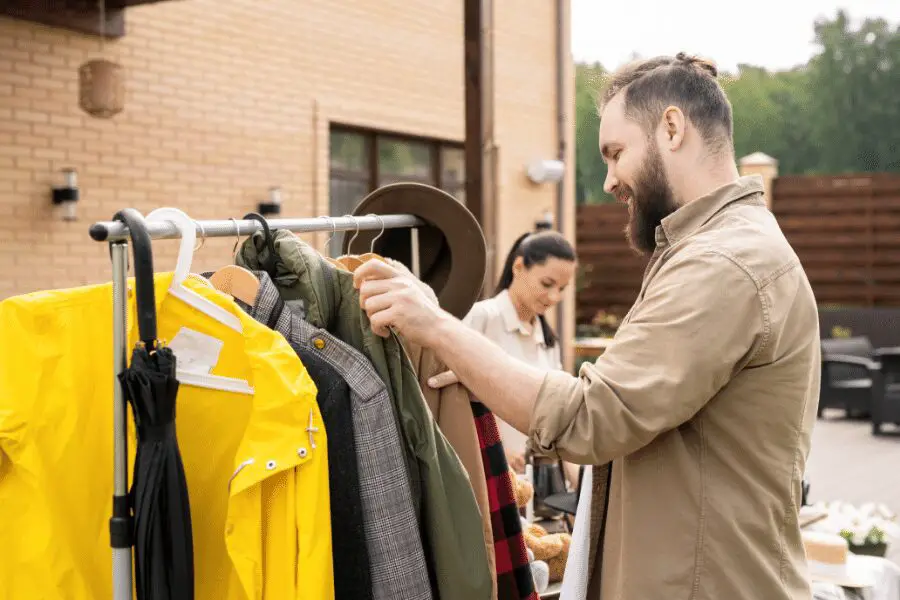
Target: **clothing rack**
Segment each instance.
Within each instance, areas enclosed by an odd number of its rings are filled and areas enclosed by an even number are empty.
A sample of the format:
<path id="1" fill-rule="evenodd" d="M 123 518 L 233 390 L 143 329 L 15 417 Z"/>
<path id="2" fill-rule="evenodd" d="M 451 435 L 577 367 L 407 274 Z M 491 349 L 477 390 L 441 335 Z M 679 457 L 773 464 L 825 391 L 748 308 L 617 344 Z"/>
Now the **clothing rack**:
<path id="1" fill-rule="evenodd" d="M 112 266 L 114 372 L 114 488 L 113 511 L 110 521 L 110 537 L 113 565 L 113 600 L 131 600 L 133 587 L 131 518 L 128 497 L 127 407 L 124 392 L 118 378 L 127 366 L 127 308 L 128 243 L 131 235 L 126 225 L 121 221 L 94 222 L 89 231 L 91 238 L 97 242 L 109 242 Z M 409 214 L 377 215 L 265 220 L 271 230 L 282 229 L 297 233 L 379 230 L 409 228 L 411 241 L 411 271 L 419 277 L 419 244 L 418 227 L 426 225 L 425 221 Z M 227 219 L 194 221 L 199 238 L 247 236 L 265 229 L 258 220 Z M 146 222 L 146 229 L 151 239 L 180 239 L 181 233 L 173 222 L 151 220 Z"/>

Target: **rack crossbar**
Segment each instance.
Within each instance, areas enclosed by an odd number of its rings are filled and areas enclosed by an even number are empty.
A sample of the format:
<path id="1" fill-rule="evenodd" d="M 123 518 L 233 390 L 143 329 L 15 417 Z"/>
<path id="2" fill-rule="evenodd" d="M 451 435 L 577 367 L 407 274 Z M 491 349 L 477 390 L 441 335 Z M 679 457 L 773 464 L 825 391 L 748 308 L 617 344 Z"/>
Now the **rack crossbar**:
<path id="1" fill-rule="evenodd" d="M 285 229 L 295 233 L 328 232 L 406 228 L 415 228 L 425 226 L 428 222 L 411 215 L 396 214 L 392 215 L 345 217 L 322 217 L 291 219 L 267 219 L 270 229 Z M 255 220 L 226 219 L 228 220 L 203 220 L 195 221 L 198 238 L 247 236 L 263 229 L 261 223 Z M 129 232 L 124 223 L 113 221 L 95 222 L 90 228 L 90 235 L 93 240 L 100 242 L 113 242 L 129 240 Z M 168 221 L 157 221 L 153 220 L 146 223 L 150 239 L 176 239 L 181 237 L 175 224 Z"/>

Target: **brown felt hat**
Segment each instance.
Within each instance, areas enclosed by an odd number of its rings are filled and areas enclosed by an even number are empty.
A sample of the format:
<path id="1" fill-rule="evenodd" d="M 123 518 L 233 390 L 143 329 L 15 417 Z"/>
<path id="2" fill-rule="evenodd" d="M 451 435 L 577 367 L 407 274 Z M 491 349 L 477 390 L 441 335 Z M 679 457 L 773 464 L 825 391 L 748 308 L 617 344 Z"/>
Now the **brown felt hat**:
<path id="1" fill-rule="evenodd" d="M 419 228 L 420 279 L 434 289 L 442 308 L 458 318 L 463 318 L 480 296 L 486 269 L 486 242 L 481 228 L 472 213 L 451 195 L 434 187 L 418 183 L 397 183 L 384 186 L 372 192 L 361 201 L 354 210 L 353 216 L 400 214 L 412 214 L 429 224 Z M 399 261 L 411 269 L 411 237 L 409 229 L 387 229 L 375 241 L 373 251 L 379 255 Z M 372 242 L 381 232 L 377 230 L 365 230 L 354 236 L 345 234 L 342 246 L 344 254 L 357 254 L 369 252 Z M 352 238 L 353 248 L 348 247 Z"/>

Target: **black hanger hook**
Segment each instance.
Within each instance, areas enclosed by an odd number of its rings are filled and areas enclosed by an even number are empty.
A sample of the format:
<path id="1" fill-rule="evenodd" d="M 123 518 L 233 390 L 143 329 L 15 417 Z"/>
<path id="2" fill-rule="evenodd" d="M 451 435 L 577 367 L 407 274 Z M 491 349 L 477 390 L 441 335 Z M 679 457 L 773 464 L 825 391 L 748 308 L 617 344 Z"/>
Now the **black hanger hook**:
<path id="1" fill-rule="evenodd" d="M 267 261 L 262 265 L 265 271 L 274 276 L 274 269 L 276 261 L 276 254 L 272 232 L 266 219 L 261 215 L 255 212 L 251 212 L 244 215 L 243 220 L 254 220 L 259 222 L 263 228 L 265 244 L 269 252 L 269 256 Z"/>
<path id="2" fill-rule="evenodd" d="M 137 318 L 140 339 L 150 351 L 154 348 L 157 337 L 157 329 L 152 248 L 152 241 L 147 229 L 143 215 L 134 208 L 126 208 L 116 213 L 112 220 L 123 222 L 127 226 L 132 244 L 132 251 L 134 263 L 136 292 Z"/>

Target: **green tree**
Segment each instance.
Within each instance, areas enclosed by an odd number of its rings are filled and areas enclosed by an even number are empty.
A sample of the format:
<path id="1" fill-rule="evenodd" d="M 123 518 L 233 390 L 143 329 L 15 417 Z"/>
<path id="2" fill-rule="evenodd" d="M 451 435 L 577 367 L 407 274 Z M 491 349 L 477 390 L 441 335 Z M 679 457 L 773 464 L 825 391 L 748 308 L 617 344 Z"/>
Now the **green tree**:
<path id="1" fill-rule="evenodd" d="M 801 173 L 813 170 L 819 155 L 810 133 L 808 76 L 806 70 L 802 68 L 781 72 L 770 72 L 760 67 L 740 64 L 737 75 L 723 74 L 721 81 L 732 105 L 733 112 L 735 153 L 738 158 L 757 151 L 762 151 L 779 159 L 781 174 Z"/>
<path id="2" fill-rule="evenodd" d="M 867 19 L 854 30 L 847 12 L 839 11 L 834 19 L 818 21 L 814 26 L 816 41 L 822 50 L 810 61 L 810 87 L 816 91 L 811 97 L 810 111 L 815 117 L 814 137 L 821 150 L 820 168 L 829 172 L 868 171 L 900 171 L 900 26 L 892 29 L 884 19 Z"/>
<path id="3" fill-rule="evenodd" d="M 576 168 L 576 199 L 579 204 L 610 202 L 614 199 L 603 191 L 607 170 L 599 152 L 598 141 L 599 115 L 597 109 L 597 91 L 601 88 L 603 78 L 606 72 L 600 64 L 576 64 L 576 86 L 575 90 L 576 112 L 575 150 Z"/>

